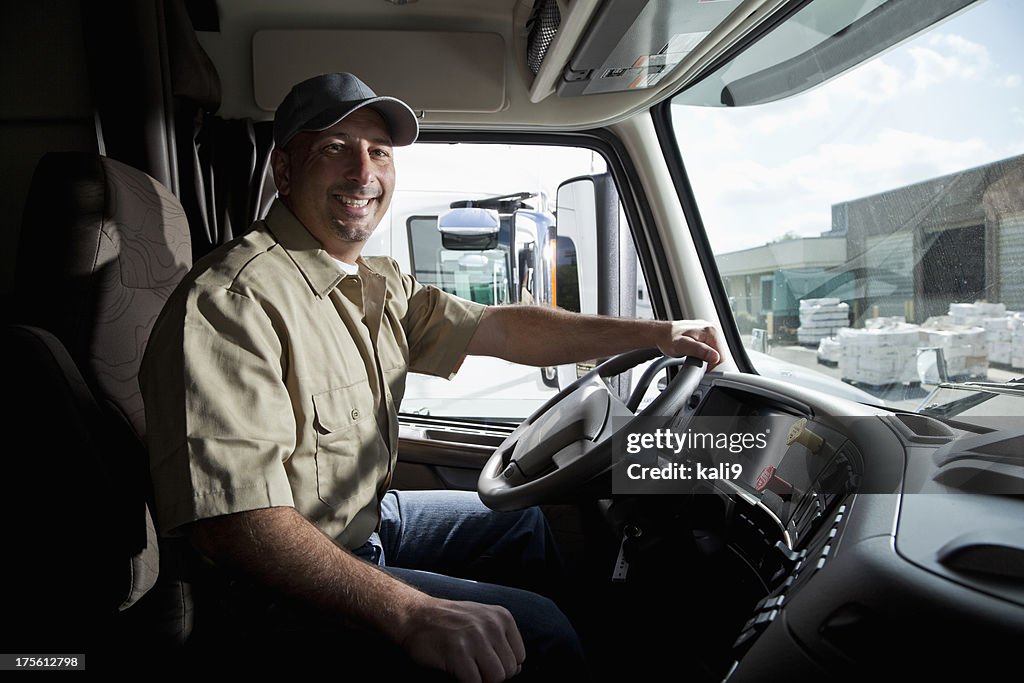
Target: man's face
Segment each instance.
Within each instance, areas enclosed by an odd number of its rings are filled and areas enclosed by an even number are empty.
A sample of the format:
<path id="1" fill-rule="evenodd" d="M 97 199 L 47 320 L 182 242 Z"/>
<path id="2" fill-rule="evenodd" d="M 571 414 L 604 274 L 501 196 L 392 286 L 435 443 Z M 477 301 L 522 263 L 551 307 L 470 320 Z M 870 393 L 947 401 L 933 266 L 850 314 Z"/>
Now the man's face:
<path id="1" fill-rule="evenodd" d="M 274 150 L 272 162 L 279 195 L 292 212 L 333 256 L 356 256 L 388 209 L 395 183 L 395 173 L 390 135 L 382 118 L 374 110 L 363 107 L 324 131 L 298 133 L 283 150 Z"/>

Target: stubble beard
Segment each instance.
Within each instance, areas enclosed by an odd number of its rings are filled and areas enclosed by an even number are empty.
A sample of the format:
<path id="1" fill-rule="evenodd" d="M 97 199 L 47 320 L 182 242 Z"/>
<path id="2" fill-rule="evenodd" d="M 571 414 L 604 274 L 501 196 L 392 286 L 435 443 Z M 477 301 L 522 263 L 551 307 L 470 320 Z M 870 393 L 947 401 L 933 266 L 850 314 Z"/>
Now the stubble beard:
<path id="1" fill-rule="evenodd" d="M 373 234 L 374 229 L 361 226 L 350 226 L 342 224 L 336 221 L 331 221 L 330 226 L 331 230 L 335 237 L 343 241 L 352 243 L 359 242 L 365 242 Z"/>

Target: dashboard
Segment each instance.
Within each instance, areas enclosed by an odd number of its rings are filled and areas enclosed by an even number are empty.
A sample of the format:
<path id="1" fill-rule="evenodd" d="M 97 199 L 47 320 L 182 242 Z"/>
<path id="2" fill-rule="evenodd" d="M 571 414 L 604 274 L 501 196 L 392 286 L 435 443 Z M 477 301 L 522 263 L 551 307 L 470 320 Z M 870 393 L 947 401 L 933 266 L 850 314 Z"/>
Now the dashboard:
<path id="1" fill-rule="evenodd" d="M 862 679 L 870 675 L 968 675 L 976 679 L 1016 667 L 1016 650 L 1024 640 L 1024 434 L 1009 421 L 1000 429 L 945 422 L 916 414 L 890 412 L 750 375 L 711 373 L 705 377 L 685 408 L 667 423 L 676 434 L 735 433 L 762 435 L 742 451 L 689 442 L 658 459 L 657 468 L 679 472 L 713 471 L 725 476 L 689 477 L 687 492 L 721 500 L 730 550 L 756 578 L 761 588 L 728 650 L 723 679 L 730 681 Z"/>

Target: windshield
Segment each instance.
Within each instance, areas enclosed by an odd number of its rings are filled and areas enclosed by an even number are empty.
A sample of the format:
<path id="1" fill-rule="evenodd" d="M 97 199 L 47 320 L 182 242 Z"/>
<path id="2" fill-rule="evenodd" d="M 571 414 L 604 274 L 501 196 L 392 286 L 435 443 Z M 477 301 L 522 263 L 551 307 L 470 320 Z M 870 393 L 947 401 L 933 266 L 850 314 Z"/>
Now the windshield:
<path id="1" fill-rule="evenodd" d="M 1019 48 L 1024 5 L 1016 0 L 990 0 L 973 4 L 929 29 L 897 42 L 908 29 L 894 20 L 872 21 L 872 14 L 898 2 L 843 3 L 863 8 L 844 17 L 821 12 L 837 3 L 815 2 L 795 14 L 757 44 L 763 55 L 780 54 L 780 61 L 758 74 L 729 63 L 677 96 L 670 109 L 674 133 L 735 321 L 756 371 L 772 375 L 784 364 L 791 382 L 840 381 L 894 407 L 918 410 L 941 381 L 1006 381 L 1024 374 L 1024 205 L 1024 56 Z M 858 65 L 816 87 L 790 95 L 794 83 L 814 61 L 826 77 L 839 70 L 827 61 L 833 54 Z M 826 26 L 806 53 L 786 45 L 807 26 Z M 974 410 L 1005 409 L 1006 400 L 981 402 Z M 834 42 L 865 50 L 857 55 L 829 47 Z M 729 106 L 745 97 L 762 105 Z M 892 47 L 863 62 L 863 55 Z"/>

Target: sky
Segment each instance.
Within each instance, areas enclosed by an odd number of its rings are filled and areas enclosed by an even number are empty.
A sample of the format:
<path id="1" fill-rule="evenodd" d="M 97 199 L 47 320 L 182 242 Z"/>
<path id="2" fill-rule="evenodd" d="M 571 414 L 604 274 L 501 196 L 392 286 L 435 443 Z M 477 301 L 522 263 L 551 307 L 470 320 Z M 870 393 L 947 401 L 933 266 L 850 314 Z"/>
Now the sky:
<path id="1" fill-rule="evenodd" d="M 686 168 L 714 251 L 720 253 L 762 245 L 785 234 L 815 236 L 831 228 L 831 205 L 1024 153 L 1024 3 L 1020 0 L 987 0 L 812 91 L 778 102 L 743 108 L 674 106 L 673 119 Z"/>

